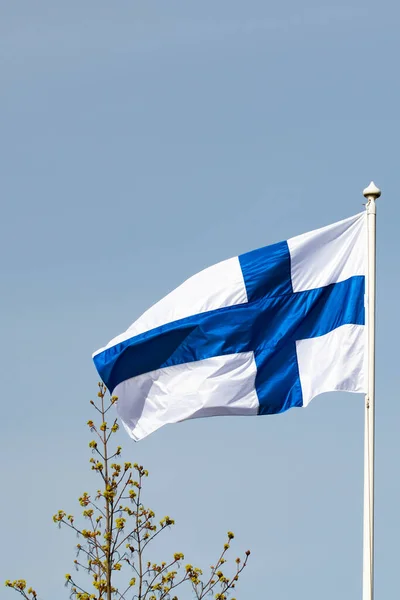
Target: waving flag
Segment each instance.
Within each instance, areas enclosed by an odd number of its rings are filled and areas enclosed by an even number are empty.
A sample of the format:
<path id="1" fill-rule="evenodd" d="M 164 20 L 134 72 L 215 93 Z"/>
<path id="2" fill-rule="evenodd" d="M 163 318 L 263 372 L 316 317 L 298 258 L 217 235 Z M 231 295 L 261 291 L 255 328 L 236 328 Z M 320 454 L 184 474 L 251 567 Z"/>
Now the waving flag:
<path id="1" fill-rule="evenodd" d="M 140 440 L 163 425 L 193 418 L 221 415 L 263 415 L 280 413 L 292 407 L 304 407 L 318 394 L 329 391 L 366 392 L 364 371 L 365 321 L 364 298 L 366 266 L 366 214 L 362 213 L 332 225 L 221 262 L 193 276 L 149 309 L 122 334 L 94 354 L 95 365 L 107 388 L 118 397 L 117 410 L 128 433 L 136 440 Z"/>

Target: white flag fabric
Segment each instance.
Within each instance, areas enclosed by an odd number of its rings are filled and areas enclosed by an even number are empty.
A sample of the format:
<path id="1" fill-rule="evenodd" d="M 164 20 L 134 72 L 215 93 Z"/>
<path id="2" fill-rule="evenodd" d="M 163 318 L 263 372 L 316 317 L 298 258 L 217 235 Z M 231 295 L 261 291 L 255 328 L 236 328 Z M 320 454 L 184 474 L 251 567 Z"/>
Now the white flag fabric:
<path id="1" fill-rule="evenodd" d="M 365 392 L 365 314 L 364 305 L 366 262 L 366 216 L 365 212 L 317 230 L 221 262 L 193 276 L 149 309 L 122 334 L 94 354 L 95 365 L 107 388 L 118 397 L 117 410 L 127 431 L 133 439 L 140 440 L 163 425 L 193 418 L 223 415 L 263 415 L 280 413 L 292 407 L 306 406 L 316 395 L 330 391 Z"/>

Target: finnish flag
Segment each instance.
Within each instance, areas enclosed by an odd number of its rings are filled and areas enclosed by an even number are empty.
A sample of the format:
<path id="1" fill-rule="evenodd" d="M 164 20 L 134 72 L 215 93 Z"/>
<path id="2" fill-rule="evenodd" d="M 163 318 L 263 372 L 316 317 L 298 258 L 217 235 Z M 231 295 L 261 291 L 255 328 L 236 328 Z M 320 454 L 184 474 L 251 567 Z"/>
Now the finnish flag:
<path id="1" fill-rule="evenodd" d="M 367 247 L 366 236 L 366 214 L 362 213 L 326 227 L 221 262 L 196 274 L 149 309 L 122 334 L 94 354 L 94 361 L 101 378 L 112 394 L 118 397 L 117 411 L 129 435 L 135 440 L 140 440 L 164 425 L 194 418 L 222 415 L 263 415 L 281 413 L 292 407 L 305 407 L 316 395 L 330 391 L 365 392 L 365 314 L 364 303 Z"/>

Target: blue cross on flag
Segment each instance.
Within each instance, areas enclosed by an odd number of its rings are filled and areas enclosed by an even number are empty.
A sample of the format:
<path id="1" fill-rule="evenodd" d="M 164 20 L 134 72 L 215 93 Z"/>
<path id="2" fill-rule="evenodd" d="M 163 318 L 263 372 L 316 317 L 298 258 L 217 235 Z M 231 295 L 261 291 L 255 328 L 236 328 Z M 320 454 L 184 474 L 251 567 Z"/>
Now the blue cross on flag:
<path id="1" fill-rule="evenodd" d="M 133 439 L 140 440 L 165 424 L 192 418 L 226 415 L 263 415 L 280 413 L 292 407 L 304 407 L 318 394 L 329 391 L 365 392 L 365 334 L 366 214 L 362 213 L 332 225 L 223 261 L 193 276 L 149 309 L 122 334 L 94 354 L 95 365 L 106 387 L 118 397 L 117 411 L 126 429 Z"/>

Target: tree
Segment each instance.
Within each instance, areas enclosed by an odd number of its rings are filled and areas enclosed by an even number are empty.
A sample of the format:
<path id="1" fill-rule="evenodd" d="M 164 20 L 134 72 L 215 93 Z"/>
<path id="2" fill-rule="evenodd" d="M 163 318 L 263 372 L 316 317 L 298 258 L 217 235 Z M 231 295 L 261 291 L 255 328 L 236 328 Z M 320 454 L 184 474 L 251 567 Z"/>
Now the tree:
<path id="1" fill-rule="evenodd" d="M 231 531 L 218 558 L 205 577 L 200 569 L 190 564 L 183 566 L 184 555 L 178 551 L 171 559 L 159 564 L 151 562 L 148 558 L 148 547 L 156 537 L 174 525 L 174 520 L 167 515 L 157 523 L 155 513 L 144 505 L 142 499 L 142 487 L 149 473 L 140 465 L 121 461 L 122 448 L 113 446 L 111 438 L 119 427 L 116 418 L 110 425 L 107 421 L 107 414 L 118 399 L 114 395 L 106 401 L 106 387 L 99 382 L 98 401 L 90 401 L 97 414 L 99 423 L 89 420 L 87 424 L 95 438 L 88 444 L 93 453 L 90 459 L 91 469 L 97 473 L 100 479 L 100 486 L 94 498 L 85 491 L 79 498 L 86 527 L 76 524 L 74 516 L 60 509 L 52 518 L 56 524 L 72 529 L 81 541 L 77 545 L 77 557 L 74 562 L 77 571 L 82 571 L 89 576 L 78 582 L 70 573 L 66 574 L 66 585 L 70 588 L 72 600 L 179 600 L 175 590 L 183 584 L 191 586 L 195 599 L 200 600 L 211 594 L 218 600 L 225 600 L 233 589 L 247 563 L 250 551 L 246 552 L 243 560 L 237 558 L 233 573 L 227 576 L 224 571 L 227 553 L 234 535 Z M 25 580 L 7 581 L 5 585 L 20 593 L 25 600 L 35 600 L 39 597 L 34 589 L 28 586 Z"/>

